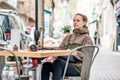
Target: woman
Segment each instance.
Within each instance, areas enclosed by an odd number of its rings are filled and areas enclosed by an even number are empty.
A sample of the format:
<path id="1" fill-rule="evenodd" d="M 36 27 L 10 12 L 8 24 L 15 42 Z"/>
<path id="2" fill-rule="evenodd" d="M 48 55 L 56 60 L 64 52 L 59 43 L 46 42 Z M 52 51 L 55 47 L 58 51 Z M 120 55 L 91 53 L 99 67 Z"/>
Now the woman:
<path id="1" fill-rule="evenodd" d="M 86 26 L 87 22 L 88 21 L 86 16 L 82 14 L 78 13 L 74 16 L 73 23 L 74 28 L 73 33 L 70 39 L 69 44 L 73 44 L 86 45 L 93 45 L 93 43 L 89 35 L 89 34 L 88 30 Z M 42 80 L 49 80 L 50 71 L 51 73 L 52 71 L 52 80 L 60 80 L 63 74 L 64 69 L 66 62 L 66 60 L 62 59 L 61 60 L 59 56 L 53 63 L 47 62 L 43 64 L 42 73 Z M 80 68 L 81 65 L 77 65 L 81 63 L 82 63 L 83 55 L 83 54 L 84 53 L 80 52 L 74 56 L 71 56 L 71 58 L 73 62 L 69 64 L 67 70 L 66 75 L 69 76 L 79 76 L 80 74 L 81 69 Z M 70 36 L 71 35 L 67 35 L 63 40 L 59 47 L 59 49 L 63 50 L 66 49 L 70 48 L 69 47 L 69 46 L 66 48 L 67 43 L 68 45 L 68 40 Z"/>

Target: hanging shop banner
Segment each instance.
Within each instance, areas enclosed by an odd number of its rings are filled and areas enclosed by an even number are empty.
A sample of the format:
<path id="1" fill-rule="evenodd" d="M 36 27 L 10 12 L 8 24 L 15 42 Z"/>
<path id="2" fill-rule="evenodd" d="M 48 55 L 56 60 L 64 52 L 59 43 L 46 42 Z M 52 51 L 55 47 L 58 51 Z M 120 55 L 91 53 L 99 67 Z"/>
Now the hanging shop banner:
<path id="1" fill-rule="evenodd" d="M 48 37 L 49 36 L 50 24 L 50 20 L 51 12 L 46 10 L 44 10 L 44 19 L 45 17 L 44 22 L 44 28 L 45 32 L 44 33 L 44 37 Z"/>

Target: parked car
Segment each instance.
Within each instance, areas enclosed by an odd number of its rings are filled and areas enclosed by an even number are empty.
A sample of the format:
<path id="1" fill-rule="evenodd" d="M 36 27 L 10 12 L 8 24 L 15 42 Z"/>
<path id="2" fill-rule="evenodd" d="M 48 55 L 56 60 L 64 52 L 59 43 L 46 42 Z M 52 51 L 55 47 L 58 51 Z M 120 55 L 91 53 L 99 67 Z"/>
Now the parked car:
<path id="1" fill-rule="evenodd" d="M 4 33 L 2 28 L 0 26 L 0 40 L 5 40 L 5 33 Z"/>
<path id="2" fill-rule="evenodd" d="M 2 47 L 6 46 L 5 38 L 6 38 L 5 34 L 0 26 L 0 47 Z"/>
<path id="3" fill-rule="evenodd" d="M 19 16 L 16 11 L 12 10 L 2 9 L 0 9 L 0 26 L 3 31 L 5 34 L 5 38 L 3 38 L 4 41 L 11 40 L 15 40 L 10 38 L 14 38 L 18 35 L 14 36 L 10 36 L 12 35 L 12 32 L 11 31 L 15 29 L 18 29 L 20 33 L 17 34 L 20 34 L 20 40 L 19 44 L 21 45 L 17 46 L 21 48 L 19 49 L 24 49 L 24 47 L 28 44 L 31 39 L 30 38 L 25 32 L 26 32 L 26 28 L 22 20 Z"/>

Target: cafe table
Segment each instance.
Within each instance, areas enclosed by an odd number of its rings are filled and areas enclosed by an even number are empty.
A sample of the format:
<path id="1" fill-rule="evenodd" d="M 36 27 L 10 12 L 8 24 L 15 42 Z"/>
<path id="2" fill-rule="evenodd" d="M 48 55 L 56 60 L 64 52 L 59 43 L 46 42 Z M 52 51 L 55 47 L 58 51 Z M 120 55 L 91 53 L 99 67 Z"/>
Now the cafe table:
<path id="1" fill-rule="evenodd" d="M 13 51 L 14 54 L 19 57 L 24 57 L 37 58 L 42 58 L 51 56 L 55 57 L 60 56 L 65 56 L 70 54 L 71 50 L 43 50 L 33 51 L 35 52 L 25 50 L 21 50 L 19 51 Z M 13 56 L 10 52 L 6 51 L 0 51 L 0 56 Z M 38 73 L 41 73 L 39 72 L 35 73 L 37 74 L 36 76 L 36 80 L 41 80 L 40 77 L 41 79 L 40 74 L 38 76 Z M 38 65 L 38 69 L 37 67 L 38 70 L 41 69 Z M 0 64 L 0 66 L 1 66 L 1 65 Z"/>
<path id="2" fill-rule="evenodd" d="M 23 57 L 37 58 L 43 58 L 44 57 L 55 56 L 53 57 L 58 56 L 62 56 L 69 55 L 71 51 L 72 50 L 42 50 L 31 52 L 33 51 L 28 51 L 22 50 L 24 51 L 19 50 L 21 51 L 13 51 L 13 52 L 16 56 Z M 13 56 L 10 52 L 6 51 L 0 51 L 0 56 Z"/>

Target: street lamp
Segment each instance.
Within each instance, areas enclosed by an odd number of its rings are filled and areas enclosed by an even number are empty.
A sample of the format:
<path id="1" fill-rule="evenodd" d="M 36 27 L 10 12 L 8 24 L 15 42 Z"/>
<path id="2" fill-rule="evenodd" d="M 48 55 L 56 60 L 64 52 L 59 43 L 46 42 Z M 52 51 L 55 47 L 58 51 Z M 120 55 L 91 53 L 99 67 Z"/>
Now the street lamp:
<path id="1" fill-rule="evenodd" d="M 38 0 L 35 0 L 35 20 L 36 24 L 35 25 L 35 30 L 34 34 L 35 40 L 36 45 L 38 45 L 38 41 L 40 36 L 40 33 L 38 29 Z"/>

